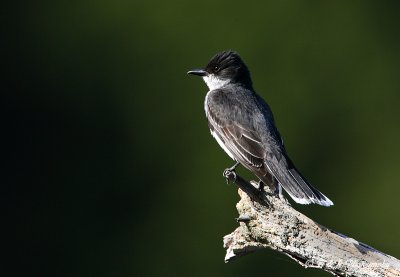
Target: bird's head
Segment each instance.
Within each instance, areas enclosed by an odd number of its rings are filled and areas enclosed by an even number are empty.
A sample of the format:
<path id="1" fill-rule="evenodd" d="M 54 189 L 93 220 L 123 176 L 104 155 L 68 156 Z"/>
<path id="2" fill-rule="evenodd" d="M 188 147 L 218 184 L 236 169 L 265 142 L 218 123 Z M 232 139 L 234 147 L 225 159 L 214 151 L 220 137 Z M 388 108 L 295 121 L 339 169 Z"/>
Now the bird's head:
<path id="1" fill-rule="evenodd" d="M 247 67 L 240 57 L 239 54 L 233 51 L 229 50 L 230 51 L 224 51 L 217 54 L 212 58 L 204 69 L 195 69 L 188 72 L 188 74 L 196 75 L 203 77 L 203 78 L 210 90 L 217 89 L 229 83 L 234 83 L 251 88 L 252 84 L 250 73 Z"/>

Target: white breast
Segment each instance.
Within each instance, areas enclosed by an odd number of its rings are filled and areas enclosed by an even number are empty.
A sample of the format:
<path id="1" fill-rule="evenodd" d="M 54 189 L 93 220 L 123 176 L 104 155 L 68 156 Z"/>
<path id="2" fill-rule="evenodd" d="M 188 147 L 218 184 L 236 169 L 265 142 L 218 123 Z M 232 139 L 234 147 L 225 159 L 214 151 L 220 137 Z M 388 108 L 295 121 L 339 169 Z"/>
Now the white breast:
<path id="1" fill-rule="evenodd" d="M 214 74 L 210 74 L 208 75 L 203 77 L 203 79 L 207 85 L 211 92 L 211 90 L 213 90 L 218 89 L 229 83 L 229 81 L 230 80 L 217 78 Z"/>

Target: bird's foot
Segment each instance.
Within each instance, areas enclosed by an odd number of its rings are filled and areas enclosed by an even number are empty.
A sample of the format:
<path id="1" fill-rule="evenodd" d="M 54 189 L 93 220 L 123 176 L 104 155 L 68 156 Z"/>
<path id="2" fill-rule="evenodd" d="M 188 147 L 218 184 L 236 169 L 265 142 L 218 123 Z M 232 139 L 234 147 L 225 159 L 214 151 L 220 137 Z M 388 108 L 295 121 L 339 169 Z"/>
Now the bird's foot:
<path id="1" fill-rule="evenodd" d="M 265 185 L 261 180 L 257 182 L 258 181 L 251 180 L 250 183 L 253 187 L 253 199 L 257 199 L 258 202 L 270 208 L 272 208 L 272 206 L 269 200 L 268 201 L 268 196 L 270 195 L 268 191 L 268 186 L 267 188 L 266 186 L 267 190 L 265 190 Z"/>
<path id="2" fill-rule="evenodd" d="M 235 170 L 238 165 L 240 165 L 239 161 L 238 163 L 237 161 L 233 166 L 224 170 L 223 175 L 226 179 L 227 184 L 229 184 L 229 181 L 235 182 L 236 180 L 236 174 Z"/>
<path id="3" fill-rule="evenodd" d="M 223 173 L 223 177 L 225 177 L 227 185 L 228 183 L 229 185 L 229 181 L 234 182 L 236 181 L 236 176 L 237 176 L 234 167 L 232 170 L 232 167 L 230 168 L 225 169 Z"/>

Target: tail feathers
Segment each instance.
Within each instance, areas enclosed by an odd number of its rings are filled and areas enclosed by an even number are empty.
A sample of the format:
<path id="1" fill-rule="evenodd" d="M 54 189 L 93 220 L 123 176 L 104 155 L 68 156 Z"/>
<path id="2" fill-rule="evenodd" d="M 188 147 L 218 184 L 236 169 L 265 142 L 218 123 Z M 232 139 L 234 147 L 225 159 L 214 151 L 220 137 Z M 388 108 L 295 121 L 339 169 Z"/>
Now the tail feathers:
<path id="1" fill-rule="evenodd" d="M 288 185 L 282 185 L 285 190 L 297 203 L 304 204 L 308 204 L 313 203 L 318 204 L 324 206 L 332 206 L 333 202 L 327 197 L 319 191 L 305 181 L 305 180 L 295 168 L 293 168 L 288 170 L 289 174 L 292 176 L 296 183 L 295 186 L 297 185 L 302 191 L 304 193 L 296 194 L 297 190 L 293 190 L 292 182 Z"/>
<path id="2" fill-rule="evenodd" d="M 312 203 L 324 206 L 329 206 L 333 205 L 333 202 L 323 194 L 308 183 L 302 175 L 298 172 L 294 166 L 290 166 L 290 168 L 279 166 L 270 165 L 268 167 L 274 176 L 278 181 L 283 188 L 291 197 L 294 201 L 300 204 L 310 204 Z"/>

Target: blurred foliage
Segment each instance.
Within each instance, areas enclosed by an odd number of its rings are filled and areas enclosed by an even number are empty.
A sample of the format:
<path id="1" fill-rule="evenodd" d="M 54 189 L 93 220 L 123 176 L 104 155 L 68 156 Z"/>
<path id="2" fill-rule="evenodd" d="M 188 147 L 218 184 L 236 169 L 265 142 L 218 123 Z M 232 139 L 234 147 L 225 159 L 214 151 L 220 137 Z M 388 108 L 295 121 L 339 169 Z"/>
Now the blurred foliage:
<path id="1" fill-rule="evenodd" d="M 223 264 L 222 237 L 237 226 L 235 204 L 238 198 L 235 186 L 226 185 L 220 173 L 232 163 L 209 134 L 203 110 L 206 86 L 200 79 L 185 75 L 187 70 L 205 65 L 211 56 L 223 49 L 237 49 L 251 69 L 256 90 L 270 103 L 290 155 L 306 177 L 336 203 L 332 208 L 294 205 L 298 209 L 325 225 L 353 237 L 394 256 L 400 257 L 399 216 L 396 202 L 399 194 L 400 134 L 400 68 L 399 3 L 394 1 L 339 1 L 329 2 L 295 1 L 247 1 L 243 3 L 228 1 L 52 1 L 10 2 L 1 9 L 2 107 L 2 204 L 7 259 L 2 261 L 0 272 L 2 276 L 216 276 L 268 275 L 273 276 L 330 276 L 322 271 L 303 269 L 286 257 L 272 251 L 259 252 L 229 264 Z"/>

